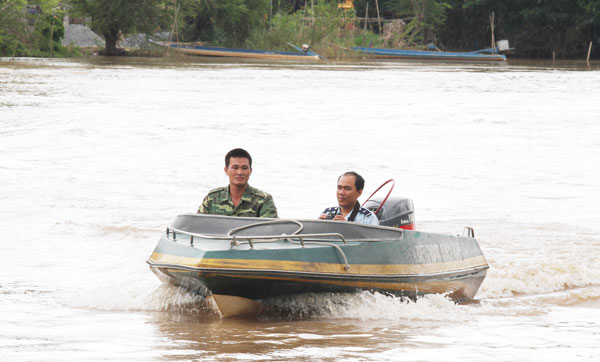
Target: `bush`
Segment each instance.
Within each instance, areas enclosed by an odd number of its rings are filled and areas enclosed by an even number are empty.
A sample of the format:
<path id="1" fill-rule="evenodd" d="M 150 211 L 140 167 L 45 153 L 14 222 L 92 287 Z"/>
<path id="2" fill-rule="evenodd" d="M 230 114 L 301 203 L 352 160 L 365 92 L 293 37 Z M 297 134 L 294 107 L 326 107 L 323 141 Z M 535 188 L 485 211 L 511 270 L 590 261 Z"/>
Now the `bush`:
<path id="1" fill-rule="evenodd" d="M 0 56 L 21 57 L 68 57 L 80 55 L 80 51 L 76 48 L 72 47 L 63 47 L 61 43 L 64 36 L 64 28 L 62 22 L 62 12 L 51 13 L 32 14 L 25 12 L 24 4 L 19 7 L 12 7 L 7 9 L 0 27 Z"/>
<path id="2" fill-rule="evenodd" d="M 255 28 L 245 42 L 246 48 L 269 50 L 290 50 L 289 42 L 297 46 L 308 43 L 314 51 L 328 58 L 343 58 L 354 57 L 358 55 L 348 50 L 357 43 L 356 37 L 377 39 L 375 34 L 357 29 L 354 15 L 354 11 L 344 11 L 338 8 L 336 2 L 319 2 L 314 5 L 314 14 L 310 14 L 308 9 L 298 11 L 292 14 L 276 14 L 264 28 Z"/>
<path id="3" fill-rule="evenodd" d="M 23 57 L 30 56 L 29 52 L 27 49 L 19 40 L 0 29 L 0 56 L 17 57 Z"/>

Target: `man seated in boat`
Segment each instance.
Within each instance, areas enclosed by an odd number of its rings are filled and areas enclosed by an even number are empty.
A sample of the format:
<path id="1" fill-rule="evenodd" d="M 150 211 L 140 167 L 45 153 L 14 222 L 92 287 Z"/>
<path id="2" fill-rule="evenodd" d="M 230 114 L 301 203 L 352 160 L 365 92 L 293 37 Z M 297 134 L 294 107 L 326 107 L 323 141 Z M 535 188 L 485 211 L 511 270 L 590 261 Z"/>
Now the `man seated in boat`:
<path id="1" fill-rule="evenodd" d="M 232 216 L 257 217 L 261 217 L 278 218 L 277 211 L 272 196 L 265 192 L 250 186 L 248 183 L 252 170 L 252 159 L 249 153 L 245 149 L 237 148 L 228 152 L 225 157 L 225 173 L 229 178 L 229 185 L 211 190 L 204 199 L 197 212 L 203 214 L 212 214 Z"/>
<path id="2" fill-rule="evenodd" d="M 324 219 L 343 220 L 366 224 L 380 225 L 376 215 L 369 210 L 360 206 L 358 199 L 361 195 L 364 188 L 364 178 L 356 172 L 351 171 L 345 173 L 338 178 L 336 194 L 339 206 L 325 209 L 319 218 Z"/>

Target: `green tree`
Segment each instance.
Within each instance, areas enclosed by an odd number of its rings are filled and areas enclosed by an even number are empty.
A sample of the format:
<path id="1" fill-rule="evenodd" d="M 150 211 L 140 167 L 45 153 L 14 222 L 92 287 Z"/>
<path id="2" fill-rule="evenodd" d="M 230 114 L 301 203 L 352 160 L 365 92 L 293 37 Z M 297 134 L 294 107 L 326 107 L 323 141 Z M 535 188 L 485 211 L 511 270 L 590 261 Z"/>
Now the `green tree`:
<path id="1" fill-rule="evenodd" d="M 117 48 L 117 42 L 121 36 L 135 32 L 149 32 L 155 30 L 159 22 L 159 17 L 161 0 L 67 0 L 73 7 L 74 13 L 86 16 L 90 16 L 92 20 L 92 29 L 101 33 L 105 40 L 105 49 L 103 53 L 107 55 L 118 55 L 124 52 Z"/>
<path id="2" fill-rule="evenodd" d="M 511 23 L 510 35 L 518 46 L 527 49 L 530 55 L 543 56 L 548 56 L 554 51 L 565 56 L 574 55 L 583 49 L 587 50 L 587 45 L 590 40 L 588 35 L 589 25 L 599 19 L 599 11 L 598 1 L 582 0 L 571 1 L 529 0 L 522 4 L 517 4 L 515 0 L 510 1 L 514 7 L 525 5 L 514 14 L 507 13 L 503 14 Z"/>

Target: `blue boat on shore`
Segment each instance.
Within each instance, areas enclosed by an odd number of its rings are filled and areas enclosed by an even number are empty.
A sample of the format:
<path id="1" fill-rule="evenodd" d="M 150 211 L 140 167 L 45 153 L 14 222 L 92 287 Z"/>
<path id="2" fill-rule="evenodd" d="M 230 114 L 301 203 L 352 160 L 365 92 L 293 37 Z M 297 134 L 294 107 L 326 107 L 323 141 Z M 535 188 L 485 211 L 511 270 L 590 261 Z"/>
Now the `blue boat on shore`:
<path id="1" fill-rule="evenodd" d="M 216 47 L 185 43 L 171 42 L 165 42 L 148 39 L 150 43 L 171 49 L 178 52 L 201 56 L 224 57 L 252 58 L 259 59 L 282 60 L 318 60 L 322 58 L 316 53 L 308 49 L 308 47 L 301 48 L 294 46 L 298 51 L 296 52 L 274 51 L 243 49 Z"/>
<path id="2" fill-rule="evenodd" d="M 506 61 L 506 56 L 498 53 L 487 53 L 491 50 L 489 49 L 480 50 L 471 52 L 455 52 L 433 51 L 406 50 L 396 49 L 374 48 L 366 47 L 353 47 L 352 50 L 370 56 L 374 56 L 375 58 L 392 59 L 417 60 L 447 61 L 494 62 L 501 62 Z"/>

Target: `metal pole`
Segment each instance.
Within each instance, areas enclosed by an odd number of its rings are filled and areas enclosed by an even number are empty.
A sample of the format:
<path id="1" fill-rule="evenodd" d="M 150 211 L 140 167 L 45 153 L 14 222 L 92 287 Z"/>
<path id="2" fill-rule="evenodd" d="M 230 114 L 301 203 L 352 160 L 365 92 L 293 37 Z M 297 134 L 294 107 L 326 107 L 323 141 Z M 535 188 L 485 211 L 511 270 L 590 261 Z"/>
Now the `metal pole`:
<path id="1" fill-rule="evenodd" d="M 179 42 L 178 31 L 178 15 L 180 7 L 180 4 L 177 4 L 176 0 L 174 0 L 174 16 L 173 31 L 175 35 L 175 41 L 178 42 Z"/>
<path id="2" fill-rule="evenodd" d="M 491 17 L 490 15 L 491 29 L 491 43 L 492 41 L 491 48 L 493 49 L 495 48 L 495 44 L 494 29 L 494 13 L 493 11 Z M 495 54 L 495 51 L 494 52 Z"/>

